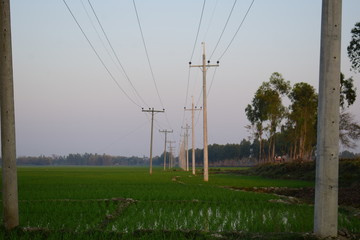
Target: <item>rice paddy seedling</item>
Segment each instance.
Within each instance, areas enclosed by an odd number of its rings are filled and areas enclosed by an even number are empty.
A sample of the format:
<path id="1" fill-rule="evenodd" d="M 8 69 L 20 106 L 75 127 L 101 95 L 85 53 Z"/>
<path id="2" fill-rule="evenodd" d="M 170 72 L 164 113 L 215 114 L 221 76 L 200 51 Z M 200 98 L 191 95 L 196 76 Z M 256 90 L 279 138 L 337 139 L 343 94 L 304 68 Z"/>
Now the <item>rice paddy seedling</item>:
<path id="1" fill-rule="evenodd" d="M 158 239 L 165 236 L 169 239 L 184 239 L 188 236 L 201 239 L 208 233 L 253 232 L 259 233 L 282 232 L 311 232 L 313 225 L 313 206 L 304 204 L 289 204 L 283 201 L 277 201 L 282 197 L 274 195 L 252 192 L 237 191 L 231 188 L 224 188 L 224 186 L 241 187 L 251 187 L 278 186 L 299 187 L 312 186 L 313 182 L 276 180 L 230 174 L 214 174 L 208 183 L 203 182 L 202 176 L 193 176 L 187 172 L 173 171 L 163 171 L 159 168 L 155 168 L 153 175 L 149 176 L 147 168 L 95 167 L 29 167 L 19 169 L 19 188 L 20 226 L 22 231 L 13 233 L 14 239 L 84 239 L 129 239 L 133 237 L 137 239 Z M 339 215 L 339 227 L 347 229 L 352 232 L 360 232 L 360 220 L 349 212 L 342 210 Z"/>

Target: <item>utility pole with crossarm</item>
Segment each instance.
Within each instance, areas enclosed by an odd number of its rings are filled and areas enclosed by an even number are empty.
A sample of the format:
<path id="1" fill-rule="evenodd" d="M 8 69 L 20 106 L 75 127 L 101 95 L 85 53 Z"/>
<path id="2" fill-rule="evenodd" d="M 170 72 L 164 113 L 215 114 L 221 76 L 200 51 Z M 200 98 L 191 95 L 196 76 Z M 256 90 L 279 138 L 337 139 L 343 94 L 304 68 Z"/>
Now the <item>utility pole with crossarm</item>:
<path id="1" fill-rule="evenodd" d="M 169 145 L 170 145 L 169 148 L 170 155 L 169 160 L 169 168 L 173 168 L 175 166 L 174 162 L 174 158 L 172 157 L 174 157 L 173 152 L 174 148 L 172 144 L 175 144 L 175 141 L 168 141 Z"/>
<path id="2" fill-rule="evenodd" d="M 190 109 L 184 108 L 185 111 L 191 111 L 192 115 L 192 174 L 195 175 L 196 173 L 195 169 L 196 171 L 195 164 L 196 164 L 195 157 L 195 120 L 194 122 L 195 117 L 194 116 L 194 112 L 197 110 L 202 110 L 202 107 L 198 108 L 195 106 L 194 105 L 194 98 L 192 95 L 192 108 Z"/>
<path id="3" fill-rule="evenodd" d="M 173 133 L 173 130 L 169 131 L 171 130 L 160 130 L 158 131 L 165 134 L 165 139 L 164 154 L 164 170 L 166 170 L 166 152 L 167 138 L 167 134 L 169 133 Z"/>
<path id="4" fill-rule="evenodd" d="M 203 91 L 202 89 L 203 95 L 203 145 L 204 167 L 204 181 L 208 181 L 209 179 L 208 166 L 208 146 L 207 125 L 207 97 L 206 80 L 206 76 L 207 68 L 213 67 L 217 67 L 219 66 L 219 62 L 218 60 L 217 64 L 211 65 L 209 60 L 206 64 L 205 44 L 203 41 L 202 45 L 203 45 L 202 65 L 191 65 L 191 62 L 189 62 L 190 67 L 198 67 L 202 69 L 203 75 Z"/>
<path id="5" fill-rule="evenodd" d="M 148 110 L 144 110 L 142 107 L 142 112 L 151 112 L 152 116 L 151 123 L 151 132 L 150 149 L 150 176 L 152 173 L 152 154 L 153 138 L 153 127 L 154 117 L 154 113 L 166 112 L 165 111 L 165 109 L 161 110 L 154 110 L 154 108 L 149 108 Z"/>
<path id="6" fill-rule="evenodd" d="M 188 138 L 189 136 L 188 131 L 190 128 L 190 127 L 187 123 L 186 126 L 182 128 L 185 129 L 184 139 L 185 153 L 185 157 L 186 171 L 189 171 L 189 162 L 188 145 Z"/>

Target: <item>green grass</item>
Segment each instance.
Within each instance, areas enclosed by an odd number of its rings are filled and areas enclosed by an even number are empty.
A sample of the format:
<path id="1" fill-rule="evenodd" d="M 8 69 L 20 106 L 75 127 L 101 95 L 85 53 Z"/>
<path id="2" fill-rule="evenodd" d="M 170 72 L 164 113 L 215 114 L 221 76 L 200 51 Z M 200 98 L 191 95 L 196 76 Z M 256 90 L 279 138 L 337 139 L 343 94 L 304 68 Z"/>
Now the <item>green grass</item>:
<path id="1" fill-rule="evenodd" d="M 204 182 L 202 175 L 192 176 L 190 172 L 172 171 L 163 172 L 161 168 L 154 168 L 154 174 L 150 176 L 147 168 L 95 167 L 27 167 L 18 169 L 20 224 L 20 230 L 10 233 L 8 239 L 80 239 L 128 239 L 132 238 L 141 239 L 212 239 L 211 233 L 229 234 L 233 232 L 236 240 L 238 233 L 255 233 L 308 232 L 312 232 L 313 218 L 313 206 L 303 204 L 293 205 L 268 201 L 280 197 L 272 195 L 250 192 L 236 191 L 225 188 L 223 186 L 244 187 L 266 187 L 270 186 L 279 187 L 302 187 L 313 186 L 313 182 L 304 181 L 267 179 L 254 176 L 243 176 L 231 174 L 210 174 L 210 182 Z M 360 221 L 348 212 L 342 211 L 339 215 L 340 228 L 346 228 L 354 232 L 360 232 Z"/>

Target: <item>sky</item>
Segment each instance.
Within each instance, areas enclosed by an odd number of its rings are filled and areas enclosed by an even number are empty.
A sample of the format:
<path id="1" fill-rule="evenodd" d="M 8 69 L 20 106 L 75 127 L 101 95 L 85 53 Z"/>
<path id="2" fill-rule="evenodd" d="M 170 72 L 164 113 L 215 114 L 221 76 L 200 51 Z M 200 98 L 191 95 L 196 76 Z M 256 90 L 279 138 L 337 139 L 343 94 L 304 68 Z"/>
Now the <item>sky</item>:
<path id="1" fill-rule="evenodd" d="M 216 49 L 213 53 L 235 1 L 206 0 L 199 32 L 198 28 L 203 5 L 203 0 L 169 0 L 136 1 L 137 16 L 133 1 L 95 0 L 90 1 L 115 52 L 125 71 L 125 75 L 112 52 L 93 14 L 88 0 L 67 0 L 68 5 L 81 27 L 81 31 L 62 0 L 51 1 L 39 0 L 28 1 L 14 0 L 11 4 L 12 38 L 13 50 L 17 156 L 64 155 L 71 153 L 92 153 L 128 156 L 149 156 L 151 114 L 142 112 L 142 108 L 165 109 L 165 113 L 155 113 L 153 155 L 161 155 L 164 148 L 164 135 L 159 130 L 173 130 L 167 139 L 174 141 L 177 153 L 184 124 L 191 124 L 191 113 L 182 109 L 191 107 L 191 96 L 194 96 L 196 106 L 201 106 L 202 73 L 200 68 L 190 68 L 188 63 L 201 64 L 202 47 L 201 42 L 205 42 L 207 59 L 214 63 L 219 60 L 221 66 L 210 68 L 207 73 L 208 97 L 208 132 L 209 144 L 239 143 L 250 135 L 244 127 L 249 124 L 245 114 L 245 108 L 251 101 L 257 88 L 274 72 L 278 72 L 293 85 L 299 82 L 306 82 L 318 89 L 319 73 L 321 1 L 307 0 L 299 1 L 271 0 L 255 0 L 237 35 L 226 52 L 226 48 L 233 37 L 252 1 L 248 0 L 237 1 L 231 16 Z M 360 0 L 344 0 L 343 5 L 342 30 L 342 55 L 341 68 L 346 77 L 353 76 L 359 95 L 360 75 L 351 71 L 346 49 L 351 37 L 350 31 L 359 20 Z M 202 114 L 199 110 L 196 114 L 195 147 L 202 148 Z M 360 122 L 360 99 L 349 109 Z M 137 19 L 138 15 L 141 24 L 142 34 Z M 145 40 L 146 53 L 142 36 Z M 354 151 L 360 152 L 360 147 Z"/>

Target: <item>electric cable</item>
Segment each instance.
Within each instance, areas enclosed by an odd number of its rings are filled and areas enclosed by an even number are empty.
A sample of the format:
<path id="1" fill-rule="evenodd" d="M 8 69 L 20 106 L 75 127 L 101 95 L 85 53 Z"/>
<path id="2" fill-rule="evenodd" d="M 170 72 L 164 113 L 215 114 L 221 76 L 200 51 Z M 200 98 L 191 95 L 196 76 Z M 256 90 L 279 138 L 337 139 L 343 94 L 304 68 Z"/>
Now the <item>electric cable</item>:
<path id="1" fill-rule="evenodd" d="M 199 22 L 196 36 L 192 52 L 190 59 L 190 63 L 191 62 L 193 57 L 197 41 L 201 25 L 204 11 L 205 6 L 206 2 L 206 0 L 204 0 L 203 4 L 200 18 Z"/>
<path id="2" fill-rule="evenodd" d="M 218 59 L 218 60 L 222 60 L 221 59 L 225 54 L 226 53 L 233 42 L 236 36 L 243 24 L 245 20 L 255 1 L 256 0 L 252 0 L 252 1 L 249 7 L 240 24 L 231 40 L 225 50 L 220 56 Z"/>
<path id="3" fill-rule="evenodd" d="M 216 2 L 212 11 L 212 12 L 209 22 L 207 29 L 203 38 L 204 39 L 203 42 L 207 42 L 205 40 L 208 33 L 210 29 L 210 27 L 212 23 L 215 13 L 218 3 L 219 0 L 216 0 Z"/>
<path id="4" fill-rule="evenodd" d="M 142 40 L 146 55 L 152 78 L 157 94 L 158 98 L 163 109 L 165 109 L 164 105 L 159 92 L 155 78 L 151 63 L 150 58 L 148 52 L 146 43 L 142 28 L 139 15 L 137 9 L 135 0 L 133 0 L 134 9 L 135 11 L 138 24 L 141 35 Z M 168 124 L 170 128 L 172 128 L 168 117 L 167 114 L 167 112 L 165 112 L 165 116 Z"/>
<path id="5" fill-rule="evenodd" d="M 232 7 L 228 17 L 222 31 L 218 40 L 213 51 L 212 52 L 209 59 L 211 59 L 219 44 L 219 42 L 220 42 L 225 31 L 228 23 L 233 12 L 235 6 L 237 2 L 237 0 L 235 0 Z"/>
<path id="6" fill-rule="evenodd" d="M 155 86 L 156 91 L 160 102 L 162 106 L 163 109 L 164 107 L 164 105 L 159 93 L 159 92 L 155 78 L 154 74 L 150 60 L 149 53 L 148 55 L 147 47 L 144 36 L 140 20 L 136 5 L 135 0 L 133 0 L 133 3 L 137 19 L 138 24 L 140 31 L 142 40 L 146 55 L 148 64 L 150 69 L 151 74 L 153 82 Z"/>
<path id="7" fill-rule="evenodd" d="M 189 63 L 190 65 L 194 54 L 196 45 L 198 38 L 198 37 L 200 30 L 203 17 L 203 15 L 206 3 L 206 0 L 204 0 L 203 3 L 199 22 L 195 39 L 192 52 Z M 190 72 L 190 68 L 189 66 L 188 75 L 186 91 L 185 101 L 184 105 L 186 108 L 187 103 L 189 87 L 190 77 L 191 70 Z M 183 113 L 182 125 L 183 125 L 185 117 L 185 110 Z"/>
<path id="8" fill-rule="evenodd" d="M 88 2 L 97 21 L 107 41 L 107 42 L 111 49 L 116 59 L 124 74 L 126 78 L 130 84 L 136 94 L 142 102 L 142 103 L 148 107 L 148 106 L 144 100 L 140 95 L 130 79 L 128 75 L 123 66 L 123 65 L 119 59 L 119 58 L 110 41 L 106 32 L 103 27 L 102 23 L 101 23 L 99 18 L 93 6 L 90 1 L 91 0 L 88 0 Z"/>
<path id="9" fill-rule="evenodd" d="M 109 69 L 98 53 L 88 37 L 87 36 L 83 29 L 77 20 L 75 16 L 68 5 L 66 1 L 67 0 L 63 0 L 63 1 L 72 17 L 76 23 L 80 30 L 90 46 L 97 57 L 105 69 L 108 73 L 111 78 L 115 83 L 118 87 L 131 102 L 140 108 L 142 107 L 134 101 L 126 92 L 120 85 L 116 80 L 112 73 L 111 73 Z"/>

